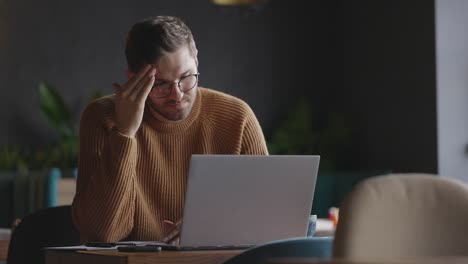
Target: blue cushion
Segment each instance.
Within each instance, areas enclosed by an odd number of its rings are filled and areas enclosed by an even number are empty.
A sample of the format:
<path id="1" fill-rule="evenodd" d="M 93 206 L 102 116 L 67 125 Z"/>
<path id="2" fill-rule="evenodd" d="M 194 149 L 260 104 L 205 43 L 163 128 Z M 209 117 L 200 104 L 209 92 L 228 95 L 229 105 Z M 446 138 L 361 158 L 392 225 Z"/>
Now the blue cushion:
<path id="1" fill-rule="evenodd" d="M 330 258 L 332 254 L 333 241 L 333 237 L 303 237 L 299 238 L 294 238 L 274 241 L 251 248 L 232 258 L 225 262 L 225 264 L 252 263 L 265 263 L 270 258 L 314 257 L 315 258 Z"/>

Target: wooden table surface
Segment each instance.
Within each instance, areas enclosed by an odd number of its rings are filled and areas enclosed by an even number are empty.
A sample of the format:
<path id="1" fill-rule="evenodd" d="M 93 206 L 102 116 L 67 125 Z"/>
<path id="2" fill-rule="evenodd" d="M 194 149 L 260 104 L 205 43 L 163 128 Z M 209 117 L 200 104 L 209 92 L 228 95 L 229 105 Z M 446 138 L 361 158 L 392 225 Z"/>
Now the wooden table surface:
<path id="1" fill-rule="evenodd" d="M 152 263 L 169 264 L 181 263 L 206 264 L 221 264 L 231 257 L 243 252 L 238 250 L 192 251 L 164 251 L 156 253 L 131 253 L 112 251 L 78 251 L 78 252 L 50 250 L 46 252 L 46 264 L 59 264 L 63 263 L 70 264 L 93 264 L 97 263 L 104 264 L 148 264 Z M 361 260 L 329 259 L 298 258 L 284 259 L 271 259 L 266 263 L 271 264 L 434 264 L 438 263 L 451 264 L 455 264 L 468 263 L 468 256 L 448 256 L 446 257 L 433 257 L 386 259 L 365 259 Z"/>
<path id="2" fill-rule="evenodd" d="M 0 261 L 6 261 L 7 257 L 8 250 L 9 240 L 0 240 Z"/>
<path id="3" fill-rule="evenodd" d="M 468 256 L 448 256 L 446 257 L 415 257 L 409 258 L 387 259 L 350 260 L 342 259 L 327 259 L 329 260 L 321 259 L 294 258 L 286 259 L 270 259 L 266 264 L 460 264 L 464 264 L 468 263 Z"/>
<path id="4" fill-rule="evenodd" d="M 151 263 L 166 264 L 184 263 L 203 264 L 219 264 L 223 263 L 228 259 L 242 252 L 239 250 L 224 250 L 202 251 L 165 251 L 154 253 L 143 253 L 145 252 L 132 253 L 113 251 L 80 251 L 76 252 L 52 250 L 48 250 L 46 253 L 46 264 L 59 264 L 63 263 L 70 264 L 93 264 L 97 263 L 104 264 L 108 263 L 125 264 L 147 264 Z"/>

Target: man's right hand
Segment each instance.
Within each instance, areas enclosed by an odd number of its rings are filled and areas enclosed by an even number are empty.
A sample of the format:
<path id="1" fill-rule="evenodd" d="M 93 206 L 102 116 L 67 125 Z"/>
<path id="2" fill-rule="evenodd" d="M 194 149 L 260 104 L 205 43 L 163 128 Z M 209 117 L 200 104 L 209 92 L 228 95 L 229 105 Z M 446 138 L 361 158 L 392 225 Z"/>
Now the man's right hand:
<path id="1" fill-rule="evenodd" d="M 176 245 L 178 245 L 180 241 L 180 234 L 182 222 L 182 220 L 180 220 L 175 223 L 171 221 L 167 220 L 163 220 L 163 224 L 166 235 L 163 239 L 162 242 L 169 244 Z"/>
<path id="2" fill-rule="evenodd" d="M 131 77 L 123 87 L 121 85 L 114 83 L 113 86 L 116 92 L 115 95 L 115 115 L 116 126 L 119 132 L 128 137 L 134 137 L 141 124 L 143 116 L 146 99 L 153 86 L 155 80 L 156 68 L 152 65 L 145 65 L 137 74 Z"/>

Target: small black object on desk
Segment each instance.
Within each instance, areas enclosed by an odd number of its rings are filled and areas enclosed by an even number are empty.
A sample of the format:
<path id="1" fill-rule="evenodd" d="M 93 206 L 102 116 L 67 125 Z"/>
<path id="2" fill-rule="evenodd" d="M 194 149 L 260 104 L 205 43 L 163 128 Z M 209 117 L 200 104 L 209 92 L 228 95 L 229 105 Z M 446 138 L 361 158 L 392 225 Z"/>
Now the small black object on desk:
<path id="1" fill-rule="evenodd" d="M 118 246 L 117 249 L 120 252 L 159 252 L 162 250 L 160 246 L 150 245 L 137 246 L 133 245 L 128 245 L 130 246 Z"/>

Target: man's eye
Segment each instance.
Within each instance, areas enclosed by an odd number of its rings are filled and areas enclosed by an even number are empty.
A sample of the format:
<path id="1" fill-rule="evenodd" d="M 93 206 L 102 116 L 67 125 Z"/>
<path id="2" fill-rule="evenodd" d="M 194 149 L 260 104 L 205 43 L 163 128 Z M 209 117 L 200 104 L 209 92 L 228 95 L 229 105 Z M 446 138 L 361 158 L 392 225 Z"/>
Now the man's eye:
<path id="1" fill-rule="evenodd" d="M 158 82 L 153 85 L 155 86 L 161 86 L 165 84 L 167 82 Z"/>

